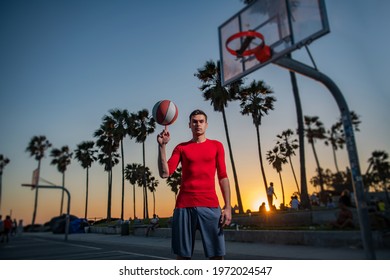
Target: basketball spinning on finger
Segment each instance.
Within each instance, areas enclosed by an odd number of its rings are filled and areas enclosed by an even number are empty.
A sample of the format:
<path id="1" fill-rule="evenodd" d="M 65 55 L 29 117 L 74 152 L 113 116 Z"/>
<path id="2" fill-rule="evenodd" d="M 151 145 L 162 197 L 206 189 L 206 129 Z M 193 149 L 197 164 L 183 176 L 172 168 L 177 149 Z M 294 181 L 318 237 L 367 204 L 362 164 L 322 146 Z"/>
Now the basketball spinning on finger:
<path id="1" fill-rule="evenodd" d="M 168 100 L 161 100 L 155 104 L 152 111 L 153 117 L 158 124 L 166 126 L 173 124 L 176 120 L 178 116 L 178 109 L 176 105 L 172 101 Z"/>

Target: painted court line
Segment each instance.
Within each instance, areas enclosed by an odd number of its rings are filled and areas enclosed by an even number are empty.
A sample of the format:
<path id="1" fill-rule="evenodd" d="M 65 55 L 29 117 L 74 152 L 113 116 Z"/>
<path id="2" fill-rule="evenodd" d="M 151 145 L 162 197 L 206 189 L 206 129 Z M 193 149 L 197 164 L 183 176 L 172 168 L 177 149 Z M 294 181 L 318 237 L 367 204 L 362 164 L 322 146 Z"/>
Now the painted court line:
<path id="1" fill-rule="evenodd" d="M 158 259 L 165 260 L 172 260 L 171 258 L 167 258 L 151 255 L 135 253 L 131 252 L 121 251 L 114 251 L 122 254 L 132 255 L 142 257 L 146 257 Z"/>
<path id="2" fill-rule="evenodd" d="M 75 244 L 69 243 L 65 243 L 60 241 L 46 240 L 43 242 L 48 242 L 53 243 L 66 245 L 71 246 L 83 248 L 98 250 L 101 250 L 102 248 L 90 246 Z M 42 239 L 38 238 L 33 238 L 31 239 L 42 241 Z"/>

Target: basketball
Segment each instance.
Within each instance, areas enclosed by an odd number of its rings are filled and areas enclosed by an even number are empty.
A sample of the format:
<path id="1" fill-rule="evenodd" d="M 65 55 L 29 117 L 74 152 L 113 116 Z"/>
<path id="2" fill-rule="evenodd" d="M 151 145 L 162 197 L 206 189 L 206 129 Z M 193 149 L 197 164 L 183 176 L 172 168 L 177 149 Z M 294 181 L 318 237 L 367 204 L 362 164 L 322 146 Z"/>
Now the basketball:
<path id="1" fill-rule="evenodd" d="M 178 115 L 178 109 L 177 107 L 172 101 L 168 100 L 164 100 L 157 102 L 154 106 L 152 112 L 153 113 L 153 117 L 158 124 L 163 125 L 169 125 L 173 124 L 176 120 Z"/>

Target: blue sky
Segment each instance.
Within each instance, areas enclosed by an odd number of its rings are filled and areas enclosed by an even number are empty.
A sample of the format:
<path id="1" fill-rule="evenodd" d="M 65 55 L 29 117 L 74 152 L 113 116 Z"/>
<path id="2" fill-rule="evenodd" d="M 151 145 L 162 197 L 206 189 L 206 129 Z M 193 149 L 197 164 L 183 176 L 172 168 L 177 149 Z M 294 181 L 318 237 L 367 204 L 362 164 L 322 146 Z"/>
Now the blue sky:
<path id="1" fill-rule="evenodd" d="M 67 144 L 72 150 L 82 141 L 93 140 L 93 133 L 99 126 L 102 118 L 110 109 L 117 108 L 136 112 L 145 108 L 151 111 L 155 103 L 162 99 L 172 99 L 179 108 L 178 121 L 170 127 L 173 145 L 190 137 L 186 118 L 194 108 L 201 108 L 209 114 L 209 126 L 208 137 L 226 142 L 221 115 L 213 111 L 211 106 L 204 101 L 198 88 L 200 84 L 194 74 L 206 61 L 219 59 L 218 27 L 245 5 L 240 0 L 188 1 L 43 1 L 15 1 L 1 0 L 0 5 L 0 113 L 0 152 L 12 161 L 5 168 L 3 176 L 3 197 L 1 214 L 12 212 L 14 217 L 30 222 L 34 195 L 30 190 L 19 185 L 30 181 L 32 171 L 38 163 L 25 152 L 29 140 L 36 135 L 45 135 L 57 149 Z M 355 134 L 362 171 L 366 169 L 366 161 L 374 150 L 390 151 L 388 113 L 390 103 L 388 79 L 390 64 L 388 52 L 390 41 L 384 30 L 389 24 L 387 13 L 390 3 L 384 0 L 364 1 L 343 1 L 331 0 L 326 2 L 331 33 L 310 44 L 310 49 L 319 69 L 335 81 L 343 93 L 349 107 L 362 117 L 361 131 Z M 265 197 L 257 155 L 256 136 L 250 117 L 240 115 L 238 103 L 231 103 L 227 109 L 231 138 L 245 209 L 256 210 Z M 247 80 L 262 79 L 273 88 L 277 101 L 275 108 L 263 121 L 261 129 L 264 152 L 272 148 L 277 134 L 288 128 L 296 129 L 295 107 L 288 72 L 274 64 L 248 75 Z M 339 117 L 339 111 L 333 98 L 324 86 L 305 77 L 297 76 L 304 115 L 319 116 L 328 129 Z M 106 217 L 107 175 L 96 162 L 91 169 L 91 216 Z M 84 171 L 74 159 L 66 172 L 67 186 L 72 195 L 72 213 L 82 216 L 84 204 Z M 58 214 L 60 195 L 54 191 L 41 191 L 37 220 L 43 222 Z M 157 192 L 157 212 L 162 216 L 170 216 L 175 198 L 162 179 Z M 141 146 L 128 138 L 125 143 L 125 163 L 142 162 Z M 42 164 L 41 177 L 58 185 L 61 181 L 61 175 L 51 163 L 48 153 Z M 147 140 L 147 164 L 156 176 L 157 145 L 155 141 L 156 133 Z M 120 166 L 115 168 L 113 216 L 120 217 Z M 330 149 L 319 142 L 318 146 L 321 165 L 334 171 Z M 285 166 L 286 200 L 294 190 L 290 170 Z M 267 168 L 267 180 L 275 182 L 277 195 L 281 197 L 278 175 L 272 168 Z M 126 216 L 132 216 L 131 187 L 126 183 Z M 307 144 L 308 180 L 314 173 L 313 156 Z M 310 64 L 307 53 L 302 49 L 292 53 L 295 59 Z M 344 149 L 338 153 L 343 170 L 349 163 Z M 141 216 L 141 191 L 137 189 L 137 215 Z M 233 179 L 231 175 L 233 204 L 235 200 Z"/>

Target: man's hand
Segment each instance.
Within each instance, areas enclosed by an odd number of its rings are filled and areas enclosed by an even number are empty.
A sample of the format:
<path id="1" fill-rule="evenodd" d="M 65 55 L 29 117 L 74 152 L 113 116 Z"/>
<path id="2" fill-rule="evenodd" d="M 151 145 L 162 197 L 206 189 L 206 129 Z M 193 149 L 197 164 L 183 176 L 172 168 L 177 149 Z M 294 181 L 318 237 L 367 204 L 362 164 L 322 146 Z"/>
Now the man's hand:
<path id="1" fill-rule="evenodd" d="M 167 144 L 169 142 L 170 138 L 170 134 L 168 130 L 166 129 L 164 129 L 161 133 L 157 135 L 157 141 L 161 146 Z"/>
<path id="2" fill-rule="evenodd" d="M 224 209 L 222 211 L 221 218 L 220 222 L 222 227 L 230 225 L 232 218 L 232 214 L 231 207 L 224 207 Z"/>

